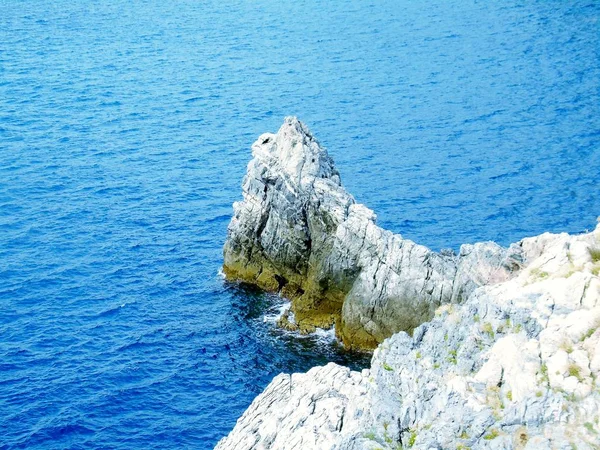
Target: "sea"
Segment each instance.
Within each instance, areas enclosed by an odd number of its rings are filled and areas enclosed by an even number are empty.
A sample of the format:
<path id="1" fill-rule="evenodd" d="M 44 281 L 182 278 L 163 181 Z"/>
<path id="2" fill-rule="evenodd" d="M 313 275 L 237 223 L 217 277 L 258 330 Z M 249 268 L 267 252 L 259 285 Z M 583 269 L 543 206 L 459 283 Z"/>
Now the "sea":
<path id="1" fill-rule="evenodd" d="M 221 275 L 222 251 L 233 202 L 241 199 L 241 182 L 251 155 L 251 145 L 262 132 L 276 132 L 286 115 L 295 115 L 305 122 L 335 160 L 346 189 L 375 211 L 381 226 L 437 250 L 491 239 L 503 245 L 546 231 L 577 233 L 595 228 L 600 209 L 600 3 L 594 0 L 505 0 L 499 3 L 477 0 L 327 0 L 102 0 L 0 0 L 0 449 L 210 449 L 233 428 L 237 419 L 276 374 L 304 371 L 332 360 L 359 370 L 369 366 L 369 355 L 344 352 L 330 331 L 301 336 L 276 329 L 275 322 L 287 301 L 245 285 L 226 282 Z"/>

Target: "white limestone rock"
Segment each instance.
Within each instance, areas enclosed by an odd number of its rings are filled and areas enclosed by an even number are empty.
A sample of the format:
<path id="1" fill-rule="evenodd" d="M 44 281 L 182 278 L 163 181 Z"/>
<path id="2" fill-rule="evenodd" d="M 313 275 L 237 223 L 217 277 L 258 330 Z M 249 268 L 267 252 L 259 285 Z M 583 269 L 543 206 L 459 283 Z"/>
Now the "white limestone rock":
<path id="1" fill-rule="evenodd" d="M 352 372 L 347 368 L 331 363 L 326 366 L 313 368 L 305 374 L 282 374 L 276 377 L 261 395 L 257 397 L 244 414 L 238 421 L 235 432 L 227 439 L 220 442 L 216 449 L 224 450 L 228 449 L 235 450 L 245 448 L 265 449 L 269 448 L 310 449 L 318 450 L 330 447 L 342 430 L 359 431 L 360 419 L 369 405 L 360 400 L 366 398 L 367 382 L 360 373 Z M 265 411 L 269 411 L 269 416 L 265 417 Z"/>
<path id="2" fill-rule="evenodd" d="M 600 225 L 594 232 L 577 236 L 546 234 L 520 242 L 523 260 L 530 263 L 515 278 L 493 285 L 478 287 L 462 305 L 448 304 L 440 306 L 432 320 L 417 327 L 411 337 L 403 332 L 395 334 L 379 345 L 372 358 L 371 368 L 360 373 L 332 364 L 300 374 L 278 376 L 241 417 L 233 431 L 217 445 L 217 449 L 395 449 L 490 449 L 595 449 L 600 445 L 600 284 L 600 263 L 595 252 L 600 246 Z"/>
<path id="3" fill-rule="evenodd" d="M 269 290 L 281 291 L 292 299 L 292 311 L 301 329 L 309 331 L 316 326 L 327 328 L 335 324 L 339 339 L 349 347 L 371 349 L 397 331 L 410 331 L 433 316 L 434 312 L 441 304 L 464 301 L 473 290 L 482 285 L 504 281 L 516 274 L 524 261 L 521 245 L 505 249 L 491 242 L 462 246 L 459 256 L 436 252 L 377 226 L 374 212 L 355 201 L 341 185 L 340 178 L 332 160 L 311 134 L 307 127 L 294 117 L 288 117 L 277 134 L 264 134 L 252 145 L 253 157 L 243 183 L 243 201 L 234 204 L 234 215 L 229 226 L 227 240 L 224 247 L 224 272 L 229 279 L 251 282 Z"/>

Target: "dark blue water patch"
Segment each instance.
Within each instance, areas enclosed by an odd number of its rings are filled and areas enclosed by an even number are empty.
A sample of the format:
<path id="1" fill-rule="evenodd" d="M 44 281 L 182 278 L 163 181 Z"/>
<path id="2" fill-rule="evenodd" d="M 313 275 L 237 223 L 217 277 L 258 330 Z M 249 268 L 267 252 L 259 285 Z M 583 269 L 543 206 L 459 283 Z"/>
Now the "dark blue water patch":
<path id="1" fill-rule="evenodd" d="M 375 211 L 382 226 L 436 249 L 489 239 L 505 244 L 546 231 L 580 232 L 593 227 L 600 210 L 597 177 L 600 167 L 600 6 L 594 2 L 533 1 L 528 3 L 430 2 L 426 5 L 402 1 L 361 2 L 189 1 L 135 4 L 114 0 L 97 3 L 37 0 L 5 3 L 0 16 L 0 350 L 0 448 L 210 448 L 229 430 L 257 393 L 279 372 L 303 371 L 331 360 L 359 369 L 367 364 L 367 357 L 346 353 L 324 336 L 300 337 L 277 330 L 271 320 L 282 300 L 246 287 L 224 283 L 218 273 L 232 202 L 241 199 L 240 186 L 254 140 L 264 131 L 276 131 L 287 114 L 301 117 L 333 155 L 348 190 Z"/>

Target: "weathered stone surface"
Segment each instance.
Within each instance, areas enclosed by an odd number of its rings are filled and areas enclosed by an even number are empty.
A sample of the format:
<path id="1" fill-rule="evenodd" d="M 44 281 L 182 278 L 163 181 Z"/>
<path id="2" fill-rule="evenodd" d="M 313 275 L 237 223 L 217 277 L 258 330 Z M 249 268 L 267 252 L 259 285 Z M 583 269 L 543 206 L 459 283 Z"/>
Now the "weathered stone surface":
<path id="1" fill-rule="evenodd" d="M 600 266 L 600 224 L 593 233 L 574 236 L 549 234 L 523 240 L 510 251 L 525 263 L 524 269 L 513 279 L 475 289 L 463 304 L 446 304 L 439 307 L 432 320 L 417 327 L 411 337 L 402 331 L 385 340 L 374 353 L 370 369 L 358 373 L 333 364 L 311 369 L 307 374 L 279 375 L 241 417 L 233 431 L 217 445 L 217 449 L 393 449 L 404 448 L 427 449 L 597 449 L 600 442 Z M 465 253 L 479 250 L 465 247 Z M 497 263 L 504 266 L 503 257 Z"/>
<path id="2" fill-rule="evenodd" d="M 324 367 L 315 367 L 305 374 L 282 374 L 276 377 L 267 388 L 251 405 L 239 421 L 239 430 L 234 438 L 222 441 L 217 448 L 222 449 L 260 448 L 319 449 L 330 447 L 342 429 L 358 431 L 359 420 L 367 405 L 361 405 L 360 399 L 365 397 L 367 390 L 367 382 L 359 373 L 351 371 L 347 368 L 331 363 Z M 269 410 L 270 416 L 265 420 L 264 412 Z"/>
<path id="3" fill-rule="evenodd" d="M 461 302 L 478 286 L 507 280 L 516 273 L 524 260 L 521 246 L 505 249 L 491 242 L 462 246 L 459 256 L 436 252 L 377 226 L 374 212 L 355 201 L 342 187 L 339 174 L 327 153 L 310 133 L 307 127 L 295 118 L 288 117 L 277 134 L 264 134 L 252 145 L 253 154 L 243 184 L 243 202 L 236 202 L 224 249 L 224 272 L 229 279 L 246 281 L 271 291 L 281 291 L 292 299 L 292 308 L 298 329 L 309 333 L 316 326 L 327 328 L 335 324 L 338 336 L 346 346 L 371 349 L 395 332 L 411 330 L 432 317 L 435 310 L 443 303 Z"/>

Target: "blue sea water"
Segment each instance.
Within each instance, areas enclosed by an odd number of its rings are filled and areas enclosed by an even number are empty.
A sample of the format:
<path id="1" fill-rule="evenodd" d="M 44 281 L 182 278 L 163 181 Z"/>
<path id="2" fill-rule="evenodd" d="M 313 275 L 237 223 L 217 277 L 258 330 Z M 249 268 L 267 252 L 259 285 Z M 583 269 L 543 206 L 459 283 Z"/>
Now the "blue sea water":
<path id="1" fill-rule="evenodd" d="M 277 130 L 285 115 L 298 115 L 330 151 L 350 192 L 378 213 L 380 225 L 436 249 L 489 239 L 505 244 L 543 231 L 578 232 L 593 228 L 600 211 L 600 3 L 593 1 L 341 1 L 316 0 L 134 1 L 0 0 L 0 448 L 212 448 L 272 377 L 280 372 L 302 371 L 330 360 L 357 367 L 365 366 L 369 358 L 345 353 L 325 336 L 298 337 L 280 332 L 272 324 L 282 300 L 247 287 L 225 283 L 218 273 L 232 202 L 240 199 L 240 186 L 253 142 L 261 132 Z"/>

